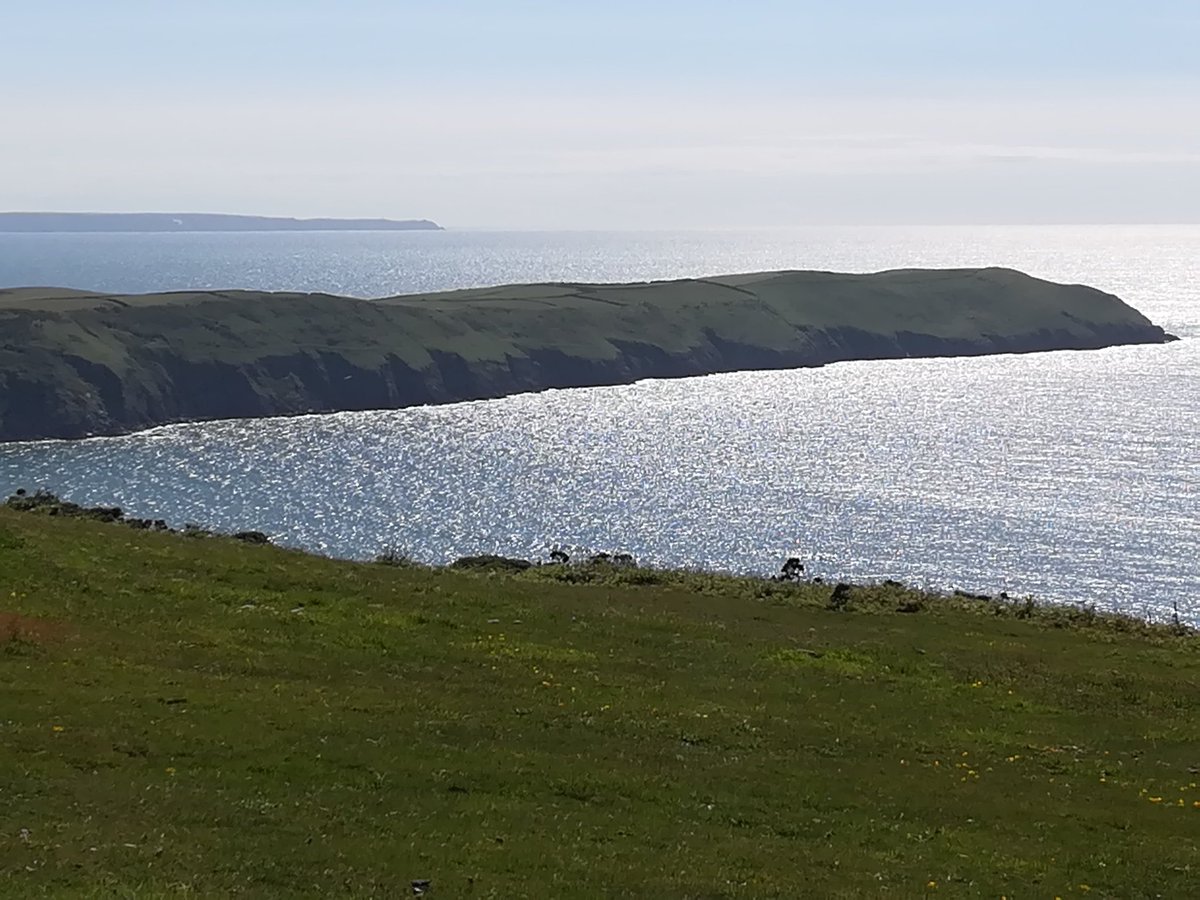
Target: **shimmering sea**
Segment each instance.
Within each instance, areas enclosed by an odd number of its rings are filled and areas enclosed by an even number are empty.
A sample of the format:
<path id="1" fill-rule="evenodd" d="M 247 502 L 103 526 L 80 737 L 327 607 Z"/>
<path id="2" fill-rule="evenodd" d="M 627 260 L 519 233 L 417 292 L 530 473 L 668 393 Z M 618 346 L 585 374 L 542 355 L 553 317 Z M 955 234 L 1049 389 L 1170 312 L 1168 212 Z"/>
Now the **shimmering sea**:
<path id="1" fill-rule="evenodd" d="M 913 266 L 1005 265 L 1058 281 L 1086 283 L 1117 294 L 1183 340 L 1169 345 L 977 358 L 844 363 L 817 369 L 743 373 L 541 393 L 438 407 L 170 426 L 126 437 L 0 445 L 0 491 L 44 487 L 81 503 L 118 503 L 134 514 L 225 529 L 259 528 L 283 544 L 360 559 L 392 548 L 431 562 L 482 551 L 544 559 L 549 550 L 630 552 L 645 563 L 768 574 L 794 554 L 825 578 L 899 579 L 927 586 L 1025 595 L 1161 618 L 1200 617 L 1200 226 L 1062 227 L 815 228 L 762 232 L 564 233 L 458 231 L 405 233 L 0 235 L 0 286 L 47 284 L 116 291 L 216 288 L 318 290 L 366 297 L 485 284 L 552 280 L 623 281 L 781 268 L 864 271 Z"/>

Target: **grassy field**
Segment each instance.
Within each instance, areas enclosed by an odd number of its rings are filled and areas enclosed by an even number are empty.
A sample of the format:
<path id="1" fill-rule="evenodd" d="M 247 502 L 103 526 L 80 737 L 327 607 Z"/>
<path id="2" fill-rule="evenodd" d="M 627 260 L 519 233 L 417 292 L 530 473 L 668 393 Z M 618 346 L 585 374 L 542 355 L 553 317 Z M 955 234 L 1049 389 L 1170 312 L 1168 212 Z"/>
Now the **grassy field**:
<path id="1" fill-rule="evenodd" d="M 915 594 L 895 585 L 851 590 L 845 609 L 830 609 L 831 585 L 789 584 L 601 566 L 543 566 L 513 574 L 343 562 L 216 537 L 191 537 L 0 509 L 0 894 L 13 897 L 406 896 L 416 879 L 430 879 L 429 897 L 1188 897 L 1200 878 L 1200 639 L 1174 630 L 1067 610 Z"/>

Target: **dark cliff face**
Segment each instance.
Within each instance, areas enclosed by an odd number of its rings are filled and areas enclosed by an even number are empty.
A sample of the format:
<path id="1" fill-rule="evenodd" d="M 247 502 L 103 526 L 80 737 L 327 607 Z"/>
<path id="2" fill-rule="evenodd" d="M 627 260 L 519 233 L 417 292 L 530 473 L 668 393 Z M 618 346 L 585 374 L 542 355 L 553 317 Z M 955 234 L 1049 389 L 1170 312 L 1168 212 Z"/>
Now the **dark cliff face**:
<path id="1" fill-rule="evenodd" d="M 323 300 L 301 305 L 299 336 L 278 340 L 272 328 L 293 306 L 274 310 L 261 334 L 253 331 L 254 322 L 226 321 L 225 312 L 254 313 L 258 300 L 238 297 L 225 306 L 193 307 L 190 320 L 180 310 L 177 324 L 168 305 L 151 305 L 140 318 L 123 304 L 73 315 L 54 310 L 5 316 L 0 306 L 0 440 L 12 441 L 117 434 L 170 422 L 388 408 L 489 398 L 544 389 L 627 383 L 644 378 L 680 377 L 741 370 L 808 367 L 849 360 L 1015 353 L 1163 342 L 1170 337 L 1136 313 L 1105 316 L 1081 326 L 1078 317 L 1047 314 L 1037 320 L 1046 326 L 1002 334 L 977 333 L 951 336 L 918 330 L 875 331 L 849 324 L 791 326 L 771 320 L 756 340 L 701 322 L 686 341 L 638 340 L 634 328 L 600 336 L 601 353 L 580 341 L 597 340 L 595 320 L 566 334 L 568 318 L 559 315 L 551 339 L 510 338 L 503 350 L 470 355 L 482 335 L 491 337 L 493 307 L 485 307 L 475 322 L 461 327 L 463 315 L 439 321 L 441 347 L 428 338 L 414 351 L 412 310 L 404 309 L 404 330 L 388 337 L 380 309 L 362 301 L 349 301 L 329 319 L 320 319 Z M 346 339 L 341 321 L 354 313 L 365 317 L 366 327 Z M 759 314 L 748 305 L 747 317 Z M 378 333 L 378 347 L 368 343 Z"/>
<path id="2" fill-rule="evenodd" d="M 485 364 L 446 352 L 434 353 L 432 365 L 419 371 L 393 356 L 382 367 L 365 369 L 332 352 L 268 357 L 251 364 L 196 362 L 157 353 L 146 365 L 157 375 L 148 391 L 143 381 L 124 379 L 102 365 L 77 359 L 71 361 L 94 403 L 80 404 L 46 384 L 10 375 L 3 384 L 1 440 L 13 441 L 117 434 L 171 422 L 227 418 L 276 416 L 328 411 L 382 409 L 499 397 L 526 391 L 629 383 L 640 379 L 682 377 L 742 370 L 812 367 L 840 361 L 1034 352 L 1055 349 L 1091 349 L 1118 344 L 1163 342 L 1157 329 L 1111 330 L 1100 339 L 1085 341 L 1049 329 L 1024 336 L 960 341 L 913 333 L 887 338 L 849 327 L 813 335 L 810 351 L 783 352 L 740 344 L 712 336 L 707 344 L 687 354 L 671 354 L 655 346 L 624 342 L 618 355 L 608 361 L 575 357 L 550 348 L 507 359 L 505 364 Z"/>

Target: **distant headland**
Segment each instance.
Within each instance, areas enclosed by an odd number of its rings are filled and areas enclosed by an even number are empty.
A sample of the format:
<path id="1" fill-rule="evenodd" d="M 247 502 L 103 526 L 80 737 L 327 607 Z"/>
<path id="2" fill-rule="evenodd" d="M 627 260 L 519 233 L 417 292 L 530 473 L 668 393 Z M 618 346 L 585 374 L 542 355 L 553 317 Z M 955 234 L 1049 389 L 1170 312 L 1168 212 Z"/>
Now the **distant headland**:
<path id="1" fill-rule="evenodd" d="M 487 398 L 543 389 L 631 383 L 639 379 L 690 376 L 741 370 L 810 367 L 839 361 L 1013 353 L 1167 342 L 1172 337 L 1116 297 L 1091 287 L 1052 283 L 1008 269 L 898 270 L 869 274 L 792 271 L 752 273 L 634 284 L 532 284 L 366 300 L 328 295 L 230 290 L 121 295 L 55 288 L 0 289 L 0 440 L 71 438 L 131 431 L 170 422 L 400 407 Z"/>
<path id="2" fill-rule="evenodd" d="M 0 212 L 0 233 L 85 233 L 108 232 L 222 232 L 317 231 L 420 231 L 443 230 L 437 223 L 425 219 L 395 220 L 380 218 L 319 218 L 303 219 L 279 217 L 200 213 L 96 213 L 56 212 Z"/>

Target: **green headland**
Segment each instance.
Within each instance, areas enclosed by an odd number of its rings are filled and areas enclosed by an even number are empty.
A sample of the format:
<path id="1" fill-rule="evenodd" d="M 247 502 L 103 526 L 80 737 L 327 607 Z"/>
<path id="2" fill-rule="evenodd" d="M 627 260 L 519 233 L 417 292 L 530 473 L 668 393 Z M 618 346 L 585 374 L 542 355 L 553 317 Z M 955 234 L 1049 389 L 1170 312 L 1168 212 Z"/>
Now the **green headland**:
<path id="1" fill-rule="evenodd" d="M 201 532 L 170 533 L 116 514 L 25 498 L 0 508 L 0 893 L 7 897 L 400 897 L 426 886 L 429 897 L 1191 897 L 1200 860 L 1200 640 L 1190 629 L 1017 600 L 933 595 L 890 584 L 859 586 L 649 570 L 615 558 L 537 565 L 481 558 L 448 568 L 338 561 Z"/>
<path id="2" fill-rule="evenodd" d="M 386 408 L 494 397 L 530 390 L 626 383 L 643 378 L 688 376 L 738 370 L 801 367 L 851 360 L 1099 348 L 1118 344 L 1163 342 L 1170 337 L 1116 297 L 1086 286 L 1054 284 L 1008 269 L 898 270 L 865 275 L 789 271 L 618 285 L 558 284 L 517 285 L 371 300 L 317 294 L 204 291 L 129 296 L 50 288 L 0 289 L 0 441 L 119 433 L 176 421 Z"/>

